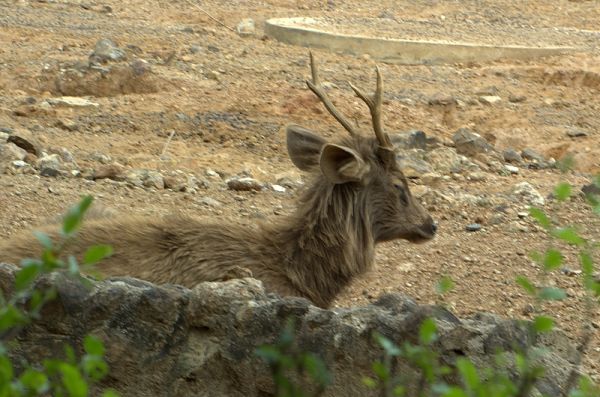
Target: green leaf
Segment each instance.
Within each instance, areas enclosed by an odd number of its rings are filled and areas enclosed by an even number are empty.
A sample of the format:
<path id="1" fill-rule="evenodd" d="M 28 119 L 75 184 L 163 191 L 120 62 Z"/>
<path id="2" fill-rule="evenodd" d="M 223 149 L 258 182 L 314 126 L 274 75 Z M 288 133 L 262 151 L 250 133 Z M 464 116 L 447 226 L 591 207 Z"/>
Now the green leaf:
<path id="1" fill-rule="evenodd" d="M 390 340 L 384 336 L 380 334 L 376 333 L 374 336 L 377 341 L 387 354 L 391 356 L 398 356 L 401 352 L 398 346 L 397 346 Z"/>
<path id="2" fill-rule="evenodd" d="M 304 355 L 303 359 L 304 363 L 304 367 L 313 380 L 317 382 L 320 386 L 327 386 L 331 381 L 331 377 L 323 361 L 312 353 Z"/>
<path id="3" fill-rule="evenodd" d="M 563 257 L 561 252 L 555 249 L 550 249 L 546 251 L 544 258 L 543 263 L 545 270 L 550 271 L 554 270 L 560 267 L 563 261 Z"/>
<path id="4" fill-rule="evenodd" d="M 440 294 L 444 294 L 448 292 L 454 288 L 454 283 L 452 279 L 448 276 L 443 276 L 438 282 L 436 289 L 439 295 Z"/>
<path id="5" fill-rule="evenodd" d="M 582 271 L 585 276 L 592 276 L 594 272 L 594 265 L 593 260 L 591 256 L 588 252 L 582 251 L 579 256 L 580 258 L 580 262 L 582 267 Z"/>
<path id="6" fill-rule="evenodd" d="M 87 335 L 84 339 L 84 348 L 87 354 L 100 356 L 104 356 L 105 348 L 103 342 L 99 339 L 91 335 Z"/>
<path id="7" fill-rule="evenodd" d="M 377 386 L 377 381 L 374 379 L 366 376 L 362 378 L 362 383 L 367 387 L 371 389 L 375 389 Z"/>
<path id="8" fill-rule="evenodd" d="M 535 295 L 537 291 L 535 286 L 529 281 L 529 279 L 524 276 L 517 276 L 516 280 L 517 284 L 521 286 L 527 293 L 531 295 Z"/>
<path id="9" fill-rule="evenodd" d="M 103 392 L 102 397 L 119 397 L 119 394 L 114 390 L 110 389 Z"/>
<path id="10" fill-rule="evenodd" d="M 405 395 L 406 391 L 406 389 L 404 386 L 400 385 L 395 387 L 394 388 L 392 392 L 393 396 L 397 397 L 401 397 Z"/>
<path id="11" fill-rule="evenodd" d="M 53 243 L 50 238 L 46 233 L 39 231 L 33 231 L 33 233 L 37 240 L 40 242 L 44 249 L 49 250 L 53 250 L 53 247 L 54 249 Z"/>
<path id="12" fill-rule="evenodd" d="M 548 217 L 543 210 L 540 209 L 535 207 L 531 207 L 530 209 L 529 207 L 529 212 L 530 216 L 536 220 L 540 225 L 541 226 L 546 229 L 550 229 L 552 225 L 551 221 Z"/>
<path id="13" fill-rule="evenodd" d="M 566 155 L 566 156 L 559 160 L 556 164 L 557 168 L 564 173 L 574 168 L 575 162 L 574 157 L 571 155 Z"/>
<path id="14" fill-rule="evenodd" d="M 467 359 L 463 358 L 458 358 L 456 364 L 463 381 L 465 385 L 469 390 L 473 391 L 477 390 L 480 384 L 480 379 L 476 369 L 472 362 Z"/>
<path id="15" fill-rule="evenodd" d="M 389 372 L 389 368 L 386 367 L 383 363 L 379 361 L 376 361 L 372 363 L 372 367 L 373 371 L 381 381 L 385 381 L 384 382 L 388 380 L 390 375 Z"/>
<path id="16" fill-rule="evenodd" d="M 585 240 L 579 236 L 573 228 L 569 227 L 559 228 L 552 231 L 552 235 L 560 239 L 569 244 L 579 246 L 585 244 Z"/>
<path id="17" fill-rule="evenodd" d="M 92 203 L 93 199 L 92 196 L 85 196 L 78 204 L 73 207 L 69 209 L 63 220 L 63 224 L 62 231 L 65 236 L 69 236 L 73 234 L 79 227 L 82 221 L 84 215 L 87 210 Z"/>
<path id="18" fill-rule="evenodd" d="M 420 327 L 419 334 L 419 340 L 421 344 L 425 345 L 429 345 L 437 339 L 437 326 L 434 320 L 430 318 L 426 318 L 423 322 Z"/>
<path id="19" fill-rule="evenodd" d="M 31 261 L 28 265 L 22 267 L 17 273 L 15 277 L 15 289 L 18 291 L 22 291 L 29 287 L 39 274 L 41 270 L 39 264 Z"/>
<path id="20" fill-rule="evenodd" d="M 442 397 L 466 397 L 468 396 L 466 392 L 460 388 L 455 386 L 451 386 L 443 385 L 446 386 L 442 388 L 440 387 L 436 388 L 439 390 L 444 390 L 438 394 Z"/>
<path id="21" fill-rule="evenodd" d="M 539 294 L 539 298 L 545 300 L 562 300 L 566 298 L 566 294 L 564 290 L 556 287 L 544 287 L 540 290 Z"/>
<path id="22" fill-rule="evenodd" d="M 534 319 L 534 323 L 533 323 L 535 331 L 539 333 L 543 333 L 550 332 L 554 327 L 554 321 L 552 318 L 545 316 L 538 316 Z"/>
<path id="23" fill-rule="evenodd" d="M 71 275 L 78 275 L 79 273 L 79 267 L 78 263 L 76 259 L 73 255 L 69 255 L 67 259 L 68 265 L 68 270 Z"/>
<path id="24" fill-rule="evenodd" d="M 82 358 L 81 366 L 85 375 L 95 381 L 99 381 L 108 373 L 109 369 L 107 364 L 101 356 L 91 355 L 87 355 Z"/>
<path id="25" fill-rule="evenodd" d="M 2 331 L 21 325 L 25 324 L 27 321 L 27 317 L 18 309 L 13 305 L 8 305 L 0 308 L 0 331 Z"/>
<path id="26" fill-rule="evenodd" d="M 556 186 L 554 190 L 554 194 L 559 201 L 564 201 L 570 197 L 572 190 L 572 189 L 571 185 L 565 182 L 562 182 Z"/>
<path id="27" fill-rule="evenodd" d="M 43 373 L 35 370 L 31 368 L 27 368 L 22 374 L 19 379 L 19 381 L 26 389 L 34 392 L 37 394 L 41 394 L 46 393 L 49 389 L 49 384 L 47 376 Z"/>
<path id="28" fill-rule="evenodd" d="M 13 380 L 14 376 L 14 372 L 12 364 L 9 358 L 5 355 L 0 355 L 0 385 L 7 383 L 9 383 Z"/>
<path id="29" fill-rule="evenodd" d="M 59 368 L 62 375 L 62 382 L 68 393 L 69 397 L 87 397 L 88 391 L 88 387 L 87 383 L 78 369 L 74 366 L 66 363 L 62 363 Z"/>
<path id="30" fill-rule="evenodd" d="M 96 245 L 89 248 L 85 253 L 83 262 L 87 265 L 91 265 L 95 264 L 104 259 L 112 255 L 113 251 L 112 247 L 109 245 Z"/>
<path id="31" fill-rule="evenodd" d="M 268 363 L 271 364 L 276 364 L 281 360 L 282 354 L 279 349 L 275 346 L 269 345 L 259 347 L 256 351 L 256 355 L 260 357 Z"/>

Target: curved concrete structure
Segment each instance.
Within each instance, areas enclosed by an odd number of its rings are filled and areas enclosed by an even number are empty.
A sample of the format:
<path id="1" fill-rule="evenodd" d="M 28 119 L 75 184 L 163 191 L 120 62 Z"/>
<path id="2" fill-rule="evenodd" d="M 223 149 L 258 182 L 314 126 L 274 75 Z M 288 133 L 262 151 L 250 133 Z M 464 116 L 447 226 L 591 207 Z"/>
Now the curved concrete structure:
<path id="1" fill-rule="evenodd" d="M 525 59 L 559 54 L 576 50 L 572 47 L 538 47 L 490 45 L 478 44 L 407 40 L 392 39 L 332 33 L 304 26 L 308 24 L 314 24 L 316 19 L 300 17 L 296 18 L 276 18 L 265 21 L 265 31 L 267 35 L 285 43 L 314 48 L 323 48 L 335 52 L 356 55 L 367 54 L 373 58 L 384 62 L 404 64 L 433 64 L 488 61 L 502 58 Z"/>

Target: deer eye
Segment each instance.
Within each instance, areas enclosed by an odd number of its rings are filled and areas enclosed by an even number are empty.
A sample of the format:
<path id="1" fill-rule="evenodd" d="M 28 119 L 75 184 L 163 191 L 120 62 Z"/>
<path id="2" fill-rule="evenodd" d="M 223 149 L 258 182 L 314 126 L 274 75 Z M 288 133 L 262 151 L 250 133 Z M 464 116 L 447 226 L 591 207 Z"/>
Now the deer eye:
<path id="1" fill-rule="evenodd" d="M 401 201 L 403 205 L 408 205 L 408 197 L 406 193 L 405 187 L 401 184 L 396 184 L 394 185 L 397 190 L 399 194 L 400 200 Z"/>

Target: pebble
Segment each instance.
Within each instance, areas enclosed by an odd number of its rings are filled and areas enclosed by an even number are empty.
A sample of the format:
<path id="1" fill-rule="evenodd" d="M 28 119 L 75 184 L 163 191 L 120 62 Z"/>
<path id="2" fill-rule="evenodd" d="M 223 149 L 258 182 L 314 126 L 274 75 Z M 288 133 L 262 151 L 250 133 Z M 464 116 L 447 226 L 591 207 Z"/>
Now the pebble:
<path id="1" fill-rule="evenodd" d="M 222 204 L 218 201 L 210 197 L 206 196 L 200 198 L 196 201 L 200 204 L 205 205 L 211 207 L 220 207 L 221 205 Z"/>
<path id="2" fill-rule="evenodd" d="M 482 225 L 478 223 L 471 223 L 473 224 L 468 224 L 465 228 L 466 231 L 470 232 L 474 232 L 479 231 L 482 229 Z"/>
<path id="3" fill-rule="evenodd" d="M 51 98 L 46 99 L 46 103 L 53 106 L 78 107 L 99 107 L 99 104 L 84 98 L 78 97 L 66 96 L 61 97 Z"/>
<path id="4" fill-rule="evenodd" d="M 570 129 L 566 131 L 567 136 L 574 138 L 581 137 L 585 137 L 589 135 L 587 131 L 580 129 Z"/>
<path id="5" fill-rule="evenodd" d="M 241 178 L 237 177 L 234 177 L 227 180 L 226 179 L 226 183 L 229 189 L 239 191 L 260 191 L 263 189 L 263 185 L 260 182 L 253 178 L 245 177 Z"/>
<path id="6" fill-rule="evenodd" d="M 286 188 L 280 185 L 274 184 L 270 186 L 274 191 L 280 193 L 284 193 L 286 192 Z"/>
<path id="7" fill-rule="evenodd" d="M 7 142 L 12 143 L 28 152 L 38 156 L 42 153 L 42 146 L 33 135 L 30 131 L 26 130 L 19 130 L 14 132 L 8 137 Z"/>
<path id="8" fill-rule="evenodd" d="M 24 160 L 27 154 L 27 152 L 13 143 L 9 143 L 5 144 L 0 144 L 0 161 L 16 161 L 14 160 L 20 161 Z"/>
<path id="9" fill-rule="evenodd" d="M 521 163 L 523 159 L 521 155 L 516 150 L 512 149 L 507 149 L 505 150 L 504 150 L 502 154 L 503 154 L 504 161 L 511 163 Z"/>
<path id="10" fill-rule="evenodd" d="M 479 97 L 479 101 L 484 104 L 491 105 L 498 103 L 502 101 L 502 98 L 498 96 L 494 95 L 484 95 Z"/>
<path id="11" fill-rule="evenodd" d="M 108 39 L 102 39 L 96 42 L 94 50 L 89 57 L 90 64 L 102 64 L 106 63 L 110 61 L 118 61 L 126 59 L 126 55 L 124 51 L 117 46 L 112 40 Z"/>
<path id="12" fill-rule="evenodd" d="M 493 147 L 479 134 L 466 128 L 459 128 L 452 137 L 456 150 L 460 154 L 472 156 L 482 153 L 493 151 Z"/>
<path id="13" fill-rule="evenodd" d="M 240 36 L 245 37 L 251 36 L 255 34 L 255 24 L 254 20 L 250 18 L 246 18 L 239 22 L 237 26 L 236 27 L 236 31 Z"/>
<path id="14" fill-rule="evenodd" d="M 519 200 L 523 201 L 527 204 L 535 206 L 541 206 L 545 205 L 545 200 L 543 196 L 528 182 L 520 182 L 513 187 L 512 191 L 512 195 Z"/>
<path id="15" fill-rule="evenodd" d="M 40 171 L 40 175 L 43 176 L 55 177 L 60 174 L 61 166 L 61 157 L 57 154 L 48 154 L 50 155 L 45 155 L 38 159 L 37 163 L 37 167 L 38 167 Z"/>
<path id="16" fill-rule="evenodd" d="M 506 164 L 508 165 L 504 165 L 504 168 L 509 172 L 512 174 L 518 174 L 519 172 L 519 168 L 515 166 Z"/>

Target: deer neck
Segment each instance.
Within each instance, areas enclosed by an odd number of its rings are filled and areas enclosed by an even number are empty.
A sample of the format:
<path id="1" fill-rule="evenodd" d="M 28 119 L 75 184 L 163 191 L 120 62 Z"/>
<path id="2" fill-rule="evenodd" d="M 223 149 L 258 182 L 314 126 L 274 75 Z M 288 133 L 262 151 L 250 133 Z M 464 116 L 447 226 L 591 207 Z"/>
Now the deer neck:
<path id="1" fill-rule="evenodd" d="M 362 193 L 345 186 L 336 185 L 314 188 L 301 198 L 296 212 L 284 221 L 276 225 L 274 230 L 275 244 L 284 256 L 283 262 L 287 276 L 293 284 L 314 302 L 322 306 L 328 306 L 338 293 L 357 275 L 364 273 L 371 267 L 374 256 L 374 241 L 369 211 L 365 204 L 366 200 L 362 200 L 357 196 Z"/>

